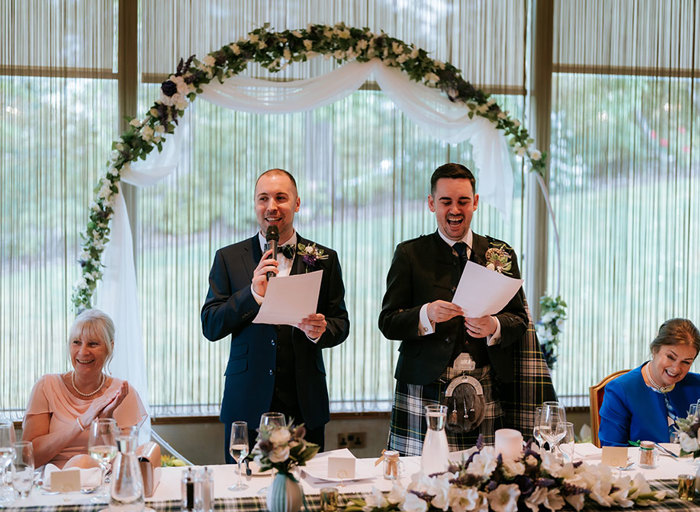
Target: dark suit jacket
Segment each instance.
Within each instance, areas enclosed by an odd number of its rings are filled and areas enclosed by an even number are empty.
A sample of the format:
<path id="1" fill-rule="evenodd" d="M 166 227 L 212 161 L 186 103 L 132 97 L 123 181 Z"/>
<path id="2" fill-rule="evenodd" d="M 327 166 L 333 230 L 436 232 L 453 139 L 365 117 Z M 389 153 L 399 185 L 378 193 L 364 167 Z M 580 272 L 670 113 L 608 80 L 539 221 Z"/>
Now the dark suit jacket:
<path id="1" fill-rule="evenodd" d="M 452 301 L 461 273 L 459 260 L 447 243 L 436 232 L 398 244 L 387 278 L 387 287 L 379 319 L 379 328 L 387 339 L 402 340 L 395 375 L 396 379 L 405 383 L 425 385 L 437 380 L 446 368 L 451 364 L 456 344 L 462 344 L 467 337 L 464 320 L 461 316 L 436 325 L 434 334 L 419 336 L 420 310 L 424 304 L 437 300 Z M 528 319 L 524 304 L 524 293 L 521 289 L 497 316 L 501 326 L 501 339 L 499 344 L 487 348 L 488 356 L 497 379 L 504 383 L 512 382 L 514 377 L 514 347 L 525 331 Z M 473 245 L 470 261 L 486 266 L 485 253 L 490 246 L 504 242 L 473 233 Z M 506 245 L 511 257 L 512 266 L 509 276 L 520 278 L 516 254 Z M 468 338 L 472 343 L 478 340 Z M 486 343 L 483 338 L 477 342 Z"/>
<path id="2" fill-rule="evenodd" d="M 304 332 L 294 327 L 252 323 L 260 308 L 252 294 L 251 285 L 254 270 L 262 256 L 257 233 L 253 238 L 220 249 L 216 253 L 209 277 L 209 290 L 201 312 L 203 335 L 213 342 L 231 334 L 231 346 L 229 359 L 225 373 L 226 378 L 220 418 L 225 424 L 237 420 L 244 420 L 257 427 L 261 414 L 268 411 L 273 397 L 277 339 L 281 336 L 291 337 L 294 354 L 294 366 L 299 407 L 308 428 L 313 429 L 321 426 L 329 421 L 329 402 L 325 377 L 326 373 L 321 349 L 341 344 L 349 335 L 349 320 L 344 301 L 344 288 L 337 252 L 317 244 L 329 258 L 318 260 L 313 270 L 323 269 L 317 312 L 325 315 L 328 327 L 316 344 L 310 341 Z M 301 256 L 296 254 L 290 274 L 304 273 L 306 268 Z M 297 242 L 307 245 L 313 243 L 297 235 Z"/>

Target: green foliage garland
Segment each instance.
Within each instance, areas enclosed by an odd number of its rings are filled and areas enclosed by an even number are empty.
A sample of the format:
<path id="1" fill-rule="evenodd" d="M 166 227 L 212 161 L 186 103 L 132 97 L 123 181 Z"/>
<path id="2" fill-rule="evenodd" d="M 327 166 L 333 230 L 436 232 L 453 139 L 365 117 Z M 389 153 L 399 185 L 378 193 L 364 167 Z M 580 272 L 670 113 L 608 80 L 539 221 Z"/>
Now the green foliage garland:
<path id="1" fill-rule="evenodd" d="M 155 148 L 161 151 L 166 135 L 174 132 L 180 118 L 188 106 L 202 91 L 202 86 L 215 79 L 222 83 L 227 79 L 242 72 L 250 62 L 257 62 L 271 72 L 277 72 L 293 62 L 300 62 L 319 55 L 335 58 L 339 63 L 354 60 L 362 62 L 378 59 L 385 65 L 400 69 L 414 81 L 442 90 L 451 101 L 464 104 L 469 111 L 469 117 L 480 116 L 492 122 L 496 128 L 503 131 L 516 154 L 528 160 L 532 171 L 543 173 L 546 155 L 536 149 L 527 130 L 498 105 L 495 100 L 462 78 L 460 70 L 450 64 L 430 58 L 426 51 L 382 33 L 376 34 L 365 28 L 353 28 L 341 23 L 332 26 L 314 24 L 298 30 L 270 31 L 268 23 L 250 32 L 247 37 L 208 54 L 200 61 L 193 56 L 178 65 L 176 72 L 161 85 L 161 94 L 143 118 L 130 120 L 130 126 L 112 146 L 112 152 L 105 173 L 95 186 L 95 200 L 90 204 L 89 220 L 83 238 L 82 251 L 79 258 L 83 273 L 74 286 L 72 301 L 76 311 L 90 306 L 92 297 L 98 281 L 103 277 L 101 258 L 110 233 L 109 223 L 113 213 L 113 203 L 123 171 L 129 168 L 130 162 L 145 158 Z"/>

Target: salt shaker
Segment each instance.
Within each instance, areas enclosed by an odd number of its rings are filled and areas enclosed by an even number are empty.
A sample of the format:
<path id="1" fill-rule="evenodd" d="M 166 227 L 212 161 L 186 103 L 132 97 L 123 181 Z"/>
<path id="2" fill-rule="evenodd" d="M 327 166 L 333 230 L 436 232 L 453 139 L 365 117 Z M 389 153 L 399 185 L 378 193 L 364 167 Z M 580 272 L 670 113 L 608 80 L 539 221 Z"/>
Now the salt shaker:
<path id="1" fill-rule="evenodd" d="M 214 508 L 214 487 L 213 472 L 206 467 L 204 467 L 199 475 L 198 481 L 195 489 L 197 508 L 205 512 L 212 512 Z"/>

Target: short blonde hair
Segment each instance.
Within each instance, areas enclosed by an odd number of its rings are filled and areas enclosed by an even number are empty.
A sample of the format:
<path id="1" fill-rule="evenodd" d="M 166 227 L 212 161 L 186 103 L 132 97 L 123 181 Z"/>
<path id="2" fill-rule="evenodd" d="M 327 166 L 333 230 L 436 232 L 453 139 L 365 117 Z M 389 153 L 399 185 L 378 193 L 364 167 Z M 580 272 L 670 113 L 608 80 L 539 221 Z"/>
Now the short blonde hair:
<path id="1" fill-rule="evenodd" d="M 112 319 L 105 313 L 98 309 L 86 309 L 77 315 L 69 331 L 68 346 L 70 351 L 70 345 L 72 341 L 85 335 L 90 338 L 102 340 L 105 344 L 107 349 L 107 356 L 105 364 L 109 363 L 113 357 L 115 329 Z"/>

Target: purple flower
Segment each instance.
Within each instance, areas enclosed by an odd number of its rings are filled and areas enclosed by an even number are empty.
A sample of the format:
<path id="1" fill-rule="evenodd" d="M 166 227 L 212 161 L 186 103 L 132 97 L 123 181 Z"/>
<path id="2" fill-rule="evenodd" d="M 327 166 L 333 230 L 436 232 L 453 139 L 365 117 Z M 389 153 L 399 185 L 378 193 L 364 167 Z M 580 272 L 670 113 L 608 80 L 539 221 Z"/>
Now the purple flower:
<path id="1" fill-rule="evenodd" d="M 170 80 L 166 80 L 166 81 L 162 83 L 161 89 L 164 95 L 171 97 L 175 94 L 177 93 L 177 86 L 174 82 Z"/>

